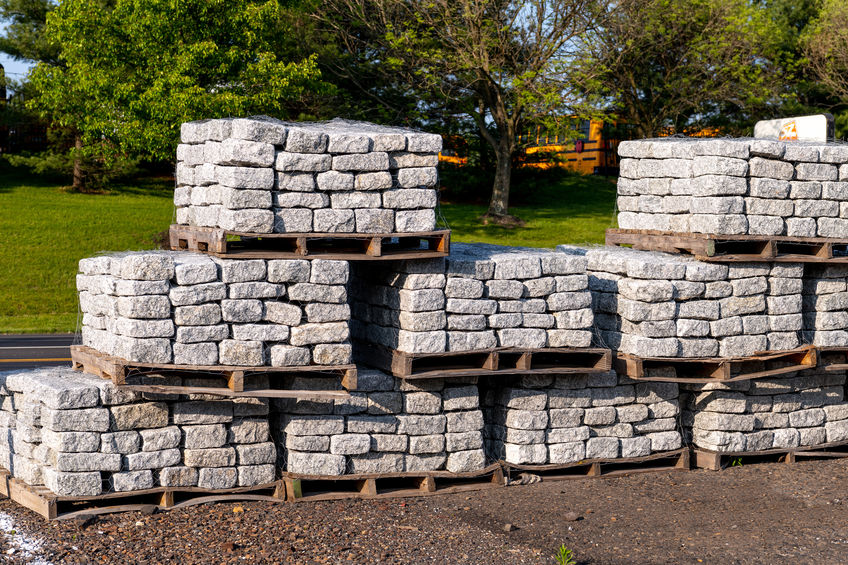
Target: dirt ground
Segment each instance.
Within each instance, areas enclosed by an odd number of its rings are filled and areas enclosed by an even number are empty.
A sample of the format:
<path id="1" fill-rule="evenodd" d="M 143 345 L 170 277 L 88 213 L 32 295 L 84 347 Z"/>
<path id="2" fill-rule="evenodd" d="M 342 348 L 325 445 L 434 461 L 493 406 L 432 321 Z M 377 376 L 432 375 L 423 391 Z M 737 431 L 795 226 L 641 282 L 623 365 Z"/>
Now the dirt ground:
<path id="1" fill-rule="evenodd" d="M 675 471 L 609 478 L 586 478 L 420 498 L 274 504 L 263 502 L 209 505 L 149 515 L 134 513 L 102 517 L 88 521 L 48 522 L 8 501 L 0 502 L 0 562 L 53 563 L 386 563 L 553 564 L 561 543 L 572 549 L 578 563 L 606 564 L 725 563 L 848 563 L 848 459 L 790 464 L 773 463 L 745 465 L 720 471 Z"/>

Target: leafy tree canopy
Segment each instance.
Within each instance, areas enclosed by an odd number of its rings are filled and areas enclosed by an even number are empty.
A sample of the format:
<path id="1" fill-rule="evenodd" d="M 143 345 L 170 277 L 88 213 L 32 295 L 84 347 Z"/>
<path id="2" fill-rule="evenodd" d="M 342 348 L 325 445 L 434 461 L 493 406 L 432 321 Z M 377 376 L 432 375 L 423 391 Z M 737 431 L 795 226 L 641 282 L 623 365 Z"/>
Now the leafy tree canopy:
<path id="1" fill-rule="evenodd" d="M 156 160 L 172 160 L 181 122 L 197 119 L 265 113 L 284 117 L 304 99 L 326 89 L 312 58 L 290 63 L 278 56 L 288 38 L 282 4 L 273 0 L 67 0 L 47 16 L 46 35 L 59 50 L 59 65 L 39 63 L 30 78 L 39 95 L 31 105 L 56 125 L 77 128 L 86 147 L 102 147 L 107 141 L 115 150 Z"/>

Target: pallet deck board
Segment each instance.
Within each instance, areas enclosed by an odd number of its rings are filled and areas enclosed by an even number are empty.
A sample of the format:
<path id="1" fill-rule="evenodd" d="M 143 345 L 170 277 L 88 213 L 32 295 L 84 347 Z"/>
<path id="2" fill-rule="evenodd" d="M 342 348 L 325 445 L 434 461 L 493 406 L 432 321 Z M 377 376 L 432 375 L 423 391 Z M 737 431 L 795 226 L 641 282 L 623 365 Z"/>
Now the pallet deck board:
<path id="1" fill-rule="evenodd" d="M 576 479 L 590 477 L 605 477 L 624 476 L 640 473 L 690 469 L 690 451 L 688 446 L 671 451 L 654 453 L 646 456 L 626 458 L 611 458 L 591 459 L 565 464 L 546 464 L 542 465 L 502 463 L 508 474 L 515 472 L 529 473 L 538 475 L 544 480 L 551 481 Z"/>
<path id="2" fill-rule="evenodd" d="M 162 487 L 133 491 L 104 493 L 96 496 L 75 497 L 69 496 L 58 496 L 42 486 L 32 486 L 9 476 L 8 481 L 8 497 L 13 501 L 35 512 L 48 520 L 61 519 L 69 519 L 86 516 L 129 511 L 152 507 L 158 510 L 164 510 L 214 502 L 230 502 L 254 500 L 267 500 L 282 501 L 282 492 L 280 480 L 257 486 L 216 490 L 193 487 Z"/>
<path id="3" fill-rule="evenodd" d="M 391 260 L 448 257 L 450 250 L 450 230 L 438 230 L 410 233 L 375 233 L 371 234 L 353 233 L 254 233 L 172 224 L 169 231 L 170 248 L 174 250 L 186 250 L 204 253 L 224 258 L 230 257 L 250 259 L 312 258 L 347 260 Z"/>
<path id="4" fill-rule="evenodd" d="M 640 357 L 628 354 L 617 353 L 615 365 L 618 372 L 636 380 L 685 383 L 731 382 L 764 378 L 815 368 L 818 364 L 818 350 L 811 345 L 787 351 L 762 352 L 749 357 L 733 358 L 694 358 L 660 357 Z M 687 376 L 650 376 L 650 369 L 664 369 L 673 368 L 676 374 L 682 374 Z M 791 363 L 785 366 L 760 369 L 758 365 L 772 362 Z M 747 367 L 751 364 L 757 364 L 756 368 Z"/>
<path id="5" fill-rule="evenodd" d="M 470 351 L 414 354 L 364 342 L 357 342 L 355 349 L 358 362 L 388 372 L 396 377 L 411 380 L 420 379 L 519 374 L 523 375 L 542 374 L 599 373 L 608 371 L 612 364 L 612 352 L 605 348 L 557 348 L 535 349 L 503 348 Z"/>
<path id="6" fill-rule="evenodd" d="M 395 498 L 454 493 L 504 486 L 503 469 L 499 463 L 494 463 L 481 470 L 462 473 L 452 473 L 447 471 L 417 472 L 396 472 L 327 476 L 284 473 L 281 480 L 285 483 L 287 501 L 299 501 L 337 500 L 353 498 Z"/>
<path id="7" fill-rule="evenodd" d="M 253 396 L 284 398 L 304 398 L 308 392 L 312 397 L 323 395 L 326 399 L 348 397 L 346 391 L 357 389 L 357 370 L 355 364 L 337 365 L 312 365 L 285 367 L 253 366 L 210 366 L 138 363 L 115 357 L 82 345 L 71 345 L 72 365 L 74 369 L 110 380 L 117 386 L 135 387 L 142 392 L 160 392 L 166 394 L 213 394 L 230 397 Z M 343 391 L 295 391 L 283 389 L 251 386 L 250 380 L 255 376 L 266 376 L 270 379 L 290 376 L 339 378 Z M 129 383 L 128 379 L 141 376 L 154 377 L 214 377 L 222 379 L 226 387 L 206 387 L 165 384 L 147 384 Z M 156 389 L 145 389 L 139 387 L 155 387 Z"/>
<path id="8" fill-rule="evenodd" d="M 793 463 L 799 459 L 828 459 L 848 457 L 848 440 L 826 443 L 813 446 L 801 446 L 790 448 L 783 448 L 755 451 L 748 451 L 718 452 L 701 448 L 693 448 L 693 466 L 702 469 L 718 471 L 725 467 L 727 462 L 734 459 L 739 459 L 743 464 L 746 462 L 763 461 Z"/>
<path id="9" fill-rule="evenodd" d="M 734 235 L 683 233 L 653 230 L 609 229 L 606 232 L 606 244 L 613 246 L 630 245 L 635 249 L 673 253 L 684 253 L 689 254 L 702 261 L 723 262 L 764 262 L 837 263 L 848 263 L 848 239 L 831 238 L 752 235 Z"/>

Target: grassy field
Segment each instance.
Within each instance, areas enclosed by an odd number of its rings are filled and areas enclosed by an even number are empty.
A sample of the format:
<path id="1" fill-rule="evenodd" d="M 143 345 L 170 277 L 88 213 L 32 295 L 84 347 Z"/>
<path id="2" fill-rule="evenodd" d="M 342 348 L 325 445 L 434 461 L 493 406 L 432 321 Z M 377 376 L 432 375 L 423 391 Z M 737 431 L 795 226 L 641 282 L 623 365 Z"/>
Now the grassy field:
<path id="1" fill-rule="evenodd" d="M 80 194 L 68 192 L 56 184 L 16 170 L 0 169 L 0 233 L 4 239 L 0 251 L 0 333 L 53 332 L 74 332 L 77 325 L 77 306 L 75 275 L 79 259 L 102 252 L 153 248 L 172 220 L 172 182 L 164 179 L 147 179 L 113 187 L 110 194 Z M 608 178 L 541 174 L 537 177 L 523 178 L 514 191 L 511 212 L 526 222 L 525 227 L 513 228 L 480 224 L 479 217 L 487 210 L 485 205 L 446 202 L 440 209 L 453 233 L 454 241 L 549 247 L 562 243 L 601 243 L 605 229 L 612 226 L 615 186 Z"/>
<path id="2" fill-rule="evenodd" d="M 142 181 L 130 186 L 115 186 L 113 193 L 96 195 L 71 193 L 54 184 L 15 170 L 0 169 L 0 234 L 3 240 L 0 250 L 0 332 L 7 333 L 75 331 L 77 323 L 77 304 L 75 278 L 79 259 L 104 251 L 154 248 L 157 234 L 168 229 L 173 211 L 171 183 L 162 181 Z"/>
<path id="3" fill-rule="evenodd" d="M 446 223 L 452 230 L 452 241 L 465 242 L 475 242 L 538 247 L 551 247 L 565 243 L 603 243 L 605 229 L 615 226 L 614 208 L 616 189 L 614 181 L 605 177 L 555 174 L 540 172 L 538 178 L 523 178 L 512 191 L 510 212 L 525 222 L 524 227 L 510 228 L 492 224 L 484 225 L 478 219 L 486 212 L 487 204 L 443 203 L 441 209 Z"/>

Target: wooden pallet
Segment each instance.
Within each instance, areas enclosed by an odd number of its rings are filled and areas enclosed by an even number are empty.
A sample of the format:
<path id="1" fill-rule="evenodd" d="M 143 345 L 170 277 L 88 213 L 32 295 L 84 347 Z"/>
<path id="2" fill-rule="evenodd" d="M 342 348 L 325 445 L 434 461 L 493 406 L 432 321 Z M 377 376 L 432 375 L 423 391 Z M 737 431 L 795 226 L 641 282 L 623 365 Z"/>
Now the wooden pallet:
<path id="1" fill-rule="evenodd" d="M 358 341 L 354 348 L 358 362 L 386 371 L 397 377 L 407 379 L 449 378 L 454 377 L 519 374 L 523 375 L 536 374 L 596 373 L 609 371 L 611 367 L 611 350 L 602 348 L 562 348 L 530 349 L 502 348 L 461 352 L 428 353 L 414 354 Z"/>
<path id="2" fill-rule="evenodd" d="M 394 498 L 457 493 L 504 486 L 504 477 L 501 465 L 496 463 L 479 471 L 456 473 L 444 471 L 424 472 L 420 473 L 406 472 L 346 475 L 332 477 L 284 473 L 282 481 L 285 485 L 287 501 L 312 501 L 357 498 Z"/>
<path id="3" fill-rule="evenodd" d="M 710 470 L 720 470 L 730 466 L 769 462 L 779 462 L 792 463 L 802 460 L 843 458 L 848 457 L 848 441 L 838 441 L 812 446 L 783 449 L 774 449 L 758 451 L 734 452 L 719 452 L 698 448 L 693 448 L 693 465 L 698 468 Z"/>
<path id="4" fill-rule="evenodd" d="M 98 515 L 134 511 L 158 511 L 182 508 L 201 504 L 223 502 L 266 501 L 283 502 L 285 491 L 281 481 L 250 487 L 214 490 L 192 487 L 159 487 L 135 491 L 106 493 L 96 496 L 80 497 L 58 496 L 43 486 L 32 486 L 9 476 L 8 471 L 2 470 L 5 474 L 0 482 L 0 493 L 17 503 L 49 520 L 60 520 L 82 518 Z"/>
<path id="5" fill-rule="evenodd" d="M 449 256 L 450 230 L 441 230 L 413 233 L 385 233 L 369 234 L 347 233 L 285 233 L 261 234 L 173 224 L 169 232 L 171 249 L 195 251 L 222 257 L 261 259 L 298 258 L 317 258 L 347 260 L 384 260 L 417 259 Z"/>
<path id="6" fill-rule="evenodd" d="M 730 382 L 770 377 L 810 369 L 817 366 L 818 358 L 817 350 L 812 346 L 806 346 L 794 350 L 774 352 L 763 352 L 750 357 L 736 358 L 698 358 L 640 357 L 628 354 L 618 353 L 615 362 L 616 370 L 621 374 L 637 380 L 686 383 Z M 673 368 L 675 374 L 684 376 L 654 376 L 655 370 Z M 780 365 L 764 369 L 770 365 Z"/>
<path id="7" fill-rule="evenodd" d="M 841 347 L 832 346 L 828 347 L 819 347 L 817 348 L 819 355 L 819 364 L 824 370 L 829 372 L 840 371 L 848 371 L 848 362 L 835 362 L 826 354 L 841 354 L 846 356 L 846 361 L 848 361 L 848 347 Z"/>
<path id="8" fill-rule="evenodd" d="M 510 479 L 518 474 L 527 473 L 540 476 L 543 481 L 553 481 L 577 479 L 589 477 L 605 477 L 624 476 L 640 473 L 690 469 L 690 448 L 682 448 L 676 450 L 651 454 L 647 456 L 627 458 L 597 459 L 587 460 L 566 464 L 525 465 L 502 462 L 507 474 Z"/>
<path id="9" fill-rule="evenodd" d="M 228 397 L 305 398 L 320 399 L 348 398 L 347 390 L 355 390 L 357 385 L 357 370 L 354 364 L 332 366 L 317 365 L 290 367 L 267 367 L 207 366 L 137 363 L 109 355 L 83 345 L 73 345 L 70 349 L 74 369 L 112 380 L 114 384 L 139 392 L 170 394 L 211 394 Z M 339 377 L 344 390 L 314 391 L 289 390 L 282 388 L 258 388 L 250 385 L 252 377 L 263 377 L 275 384 L 290 376 L 313 377 Z M 128 382 L 139 376 L 150 378 L 159 377 L 179 377 L 184 378 L 213 377 L 220 378 L 225 387 L 186 386 L 166 384 L 137 384 Z"/>
<path id="10" fill-rule="evenodd" d="M 722 262 L 753 262 L 848 263 L 848 239 L 818 238 L 807 238 L 780 236 L 702 234 L 669 232 L 650 230 L 609 229 L 606 232 L 606 244 L 613 246 L 631 245 L 634 249 L 691 254 L 701 261 Z"/>

